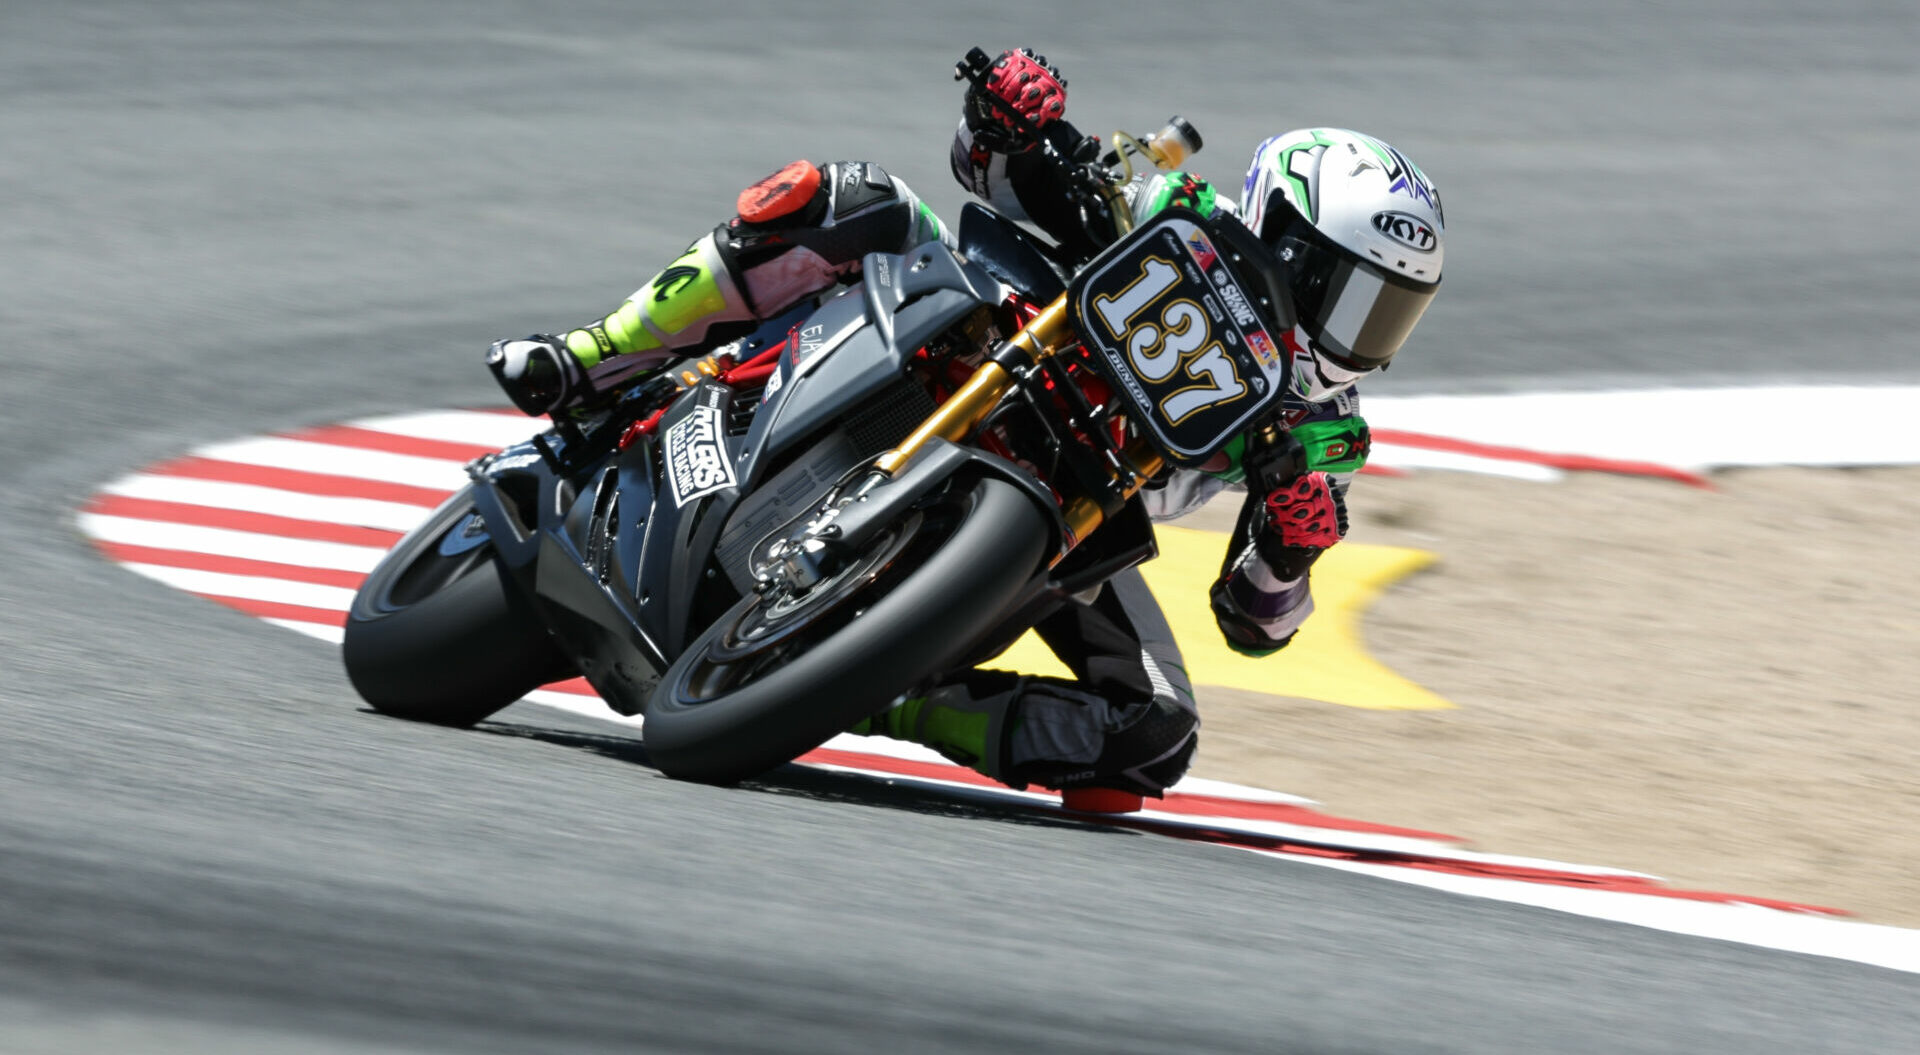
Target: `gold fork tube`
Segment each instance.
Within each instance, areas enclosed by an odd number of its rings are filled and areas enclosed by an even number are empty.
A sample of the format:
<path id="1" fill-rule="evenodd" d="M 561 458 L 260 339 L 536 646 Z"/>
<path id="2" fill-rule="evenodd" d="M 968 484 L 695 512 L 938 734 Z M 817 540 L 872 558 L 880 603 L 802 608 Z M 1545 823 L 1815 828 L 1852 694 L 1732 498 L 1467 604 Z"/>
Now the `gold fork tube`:
<path id="1" fill-rule="evenodd" d="M 1123 450 L 1121 456 L 1134 476 L 1125 485 L 1125 496 L 1130 498 L 1164 467 L 1163 456 L 1140 437 L 1134 437 Z M 1099 502 L 1087 496 L 1079 496 L 1070 500 L 1063 510 L 1063 517 L 1075 543 L 1085 538 L 1103 523 L 1104 515 Z"/>
<path id="2" fill-rule="evenodd" d="M 1067 311 L 1067 297 L 1064 293 L 1040 310 L 1038 314 L 1010 338 L 1008 342 L 1027 350 L 1037 362 L 1055 354 L 1073 338 Z"/>
<path id="3" fill-rule="evenodd" d="M 973 430 L 993 409 L 1012 387 L 1015 380 L 1011 371 L 997 363 L 985 361 L 969 380 L 895 448 L 883 454 L 876 462 L 876 469 L 890 476 L 896 474 L 927 442 L 936 437 L 958 442 Z M 1008 344 L 1024 350 L 1035 363 L 1049 358 L 1071 339 L 1071 328 L 1067 318 L 1066 299 L 1064 294 L 1051 303 L 1009 339 Z"/>
<path id="4" fill-rule="evenodd" d="M 960 442 L 988 415 L 1011 388 L 1015 380 L 1010 370 L 995 362 L 984 362 L 967 382 L 895 448 L 880 456 L 875 468 L 888 475 L 894 475 L 930 440 L 937 437 Z M 1035 364 L 1055 355 L 1073 339 L 1064 294 L 1049 304 L 1006 343 L 1023 350 Z M 1125 483 L 1125 495 L 1129 498 L 1164 467 L 1163 456 L 1142 438 L 1134 437 L 1120 454 L 1132 478 Z M 1085 495 L 1068 499 L 1062 512 L 1075 544 L 1100 526 L 1105 518 L 1099 502 Z"/>
<path id="5" fill-rule="evenodd" d="M 1073 545 L 1085 538 L 1103 522 L 1104 516 L 1099 504 L 1091 498 L 1081 496 L 1069 501 L 1061 513 L 1071 536 Z"/>

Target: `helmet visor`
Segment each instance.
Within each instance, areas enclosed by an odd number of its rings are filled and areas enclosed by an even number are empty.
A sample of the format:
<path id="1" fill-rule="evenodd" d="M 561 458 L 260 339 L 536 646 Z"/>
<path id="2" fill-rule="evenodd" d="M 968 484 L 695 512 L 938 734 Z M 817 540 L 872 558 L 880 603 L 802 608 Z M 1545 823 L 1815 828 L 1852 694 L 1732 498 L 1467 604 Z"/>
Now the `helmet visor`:
<path id="1" fill-rule="evenodd" d="M 1274 251 L 1286 272 L 1300 322 L 1326 355 L 1356 370 L 1372 370 L 1388 365 L 1439 289 L 1437 284 L 1420 283 L 1392 273 L 1334 243 L 1294 209 L 1281 192 L 1275 191 L 1262 223 L 1262 240 Z"/>

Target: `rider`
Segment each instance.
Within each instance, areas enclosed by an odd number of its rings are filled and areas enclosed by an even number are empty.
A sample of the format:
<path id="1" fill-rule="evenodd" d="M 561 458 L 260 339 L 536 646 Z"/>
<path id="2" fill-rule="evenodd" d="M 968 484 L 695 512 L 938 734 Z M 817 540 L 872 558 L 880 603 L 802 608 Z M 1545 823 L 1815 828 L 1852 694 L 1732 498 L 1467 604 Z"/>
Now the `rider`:
<path id="1" fill-rule="evenodd" d="M 1291 437 L 1279 444 L 1250 434 L 1201 471 L 1181 471 L 1141 494 L 1155 520 L 1182 516 L 1233 483 L 1248 485 L 1232 543 L 1209 597 L 1219 628 L 1235 651 L 1264 656 L 1285 647 L 1313 609 L 1308 570 L 1348 530 L 1344 496 L 1370 442 L 1353 385 L 1387 366 L 1436 291 L 1441 276 L 1443 216 L 1438 193 L 1421 170 L 1377 139 L 1342 129 L 1313 128 L 1271 137 L 1256 147 L 1237 208 L 1204 180 L 1183 172 L 1155 174 L 1130 184 L 1126 196 L 1136 222 L 1169 205 L 1235 214 L 1275 252 L 1288 278 L 1298 322 L 1280 337 L 1293 358 L 1289 389 L 1273 418 Z M 902 252 L 935 239 L 953 244 L 947 228 L 903 183 L 873 163 L 795 161 L 741 192 L 734 217 L 700 238 L 610 315 L 561 335 L 496 342 L 487 362 L 517 407 L 530 414 L 579 412 L 603 405 L 622 388 L 751 331 L 759 323 L 856 276 L 869 252 Z M 1199 724 L 1193 695 L 1170 630 L 1136 568 L 1034 627 L 1077 680 L 967 670 L 859 725 L 853 731 L 920 742 L 1011 786 L 1110 787 L 1157 796 L 1186 772 Z M 1044 57 L 1022 49 L 1002 53 L 981 83 L 969 86 L 950 158 L 956 179 L 1003 214 L 1043 228 L 1075 264 L 1096 254 L 1120 234 L 1104 203 L 1088 200 L 1040 152 L 1032 128 L 1070 157 L 1083 139 L 1063 118 L 1066 83 Z"/>

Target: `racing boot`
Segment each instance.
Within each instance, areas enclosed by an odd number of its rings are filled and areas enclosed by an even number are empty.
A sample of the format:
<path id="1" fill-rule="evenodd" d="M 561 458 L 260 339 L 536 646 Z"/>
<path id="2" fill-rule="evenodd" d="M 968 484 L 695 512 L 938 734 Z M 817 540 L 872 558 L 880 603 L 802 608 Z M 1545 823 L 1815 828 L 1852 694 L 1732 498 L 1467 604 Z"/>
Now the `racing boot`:
<path id="1" fill-rule="evenodd" d="M 1058 679 L 1020 676 L 1000 671 L 970 671 L 922 696 L 907 697 L 880 714 L 856 724 L 849 732 L 900 739 L 932 748 L 947 758 L 1018 790 L 1037 785 L 1053 789 L 1110 788 L 1158 798 L 1185 773 L 1197 744 L 1198 716 L 1162 698 L 1118 704 Z"/>
<path id="2" fill-rule="evenodd" d="M 497 341 L 488 349 L 486 364 L 516 408 L 529 415 L 555 414 L 590 407 L 596 400 L 596 392 L 585 367 L 561 340 L 552 336 L 536 334 L 521 339 Z"/>

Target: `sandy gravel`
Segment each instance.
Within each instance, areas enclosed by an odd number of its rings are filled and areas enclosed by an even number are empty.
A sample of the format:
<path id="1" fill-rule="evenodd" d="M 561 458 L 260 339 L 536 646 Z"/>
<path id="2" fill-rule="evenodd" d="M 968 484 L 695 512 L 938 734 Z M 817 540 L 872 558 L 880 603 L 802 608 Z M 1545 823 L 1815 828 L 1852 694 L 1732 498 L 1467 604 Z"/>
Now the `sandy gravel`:
<path id="1" fill-rule="evenodd" d="M 1920 557 L 1920 469 L 1822 470 L 1777 469 L 1718 473 L 1714 492 L 1640 479 L 1581 474 L 1552 486 L 1449 473 L 1362 479 L 1356 488 L 1354 540 L 1417 546 L 1439 554 L 1437 565 L 1397 586 L 1368 616 L 1367 642 L 1388 665 L 1460 705 L 1445 712 L 1375 712 L 1227 690 L 1201 690 L 1206 727 L 1195 773 L 1313 795 L 1334 812 L 1452 833 L 1482 849 L 1641 869 L 1677 884 L 1836 906 L 1877 922 L 1920 926 Z M 1188 523 L 1218 528 L 1231 518 L 1217 503 Z"/>

